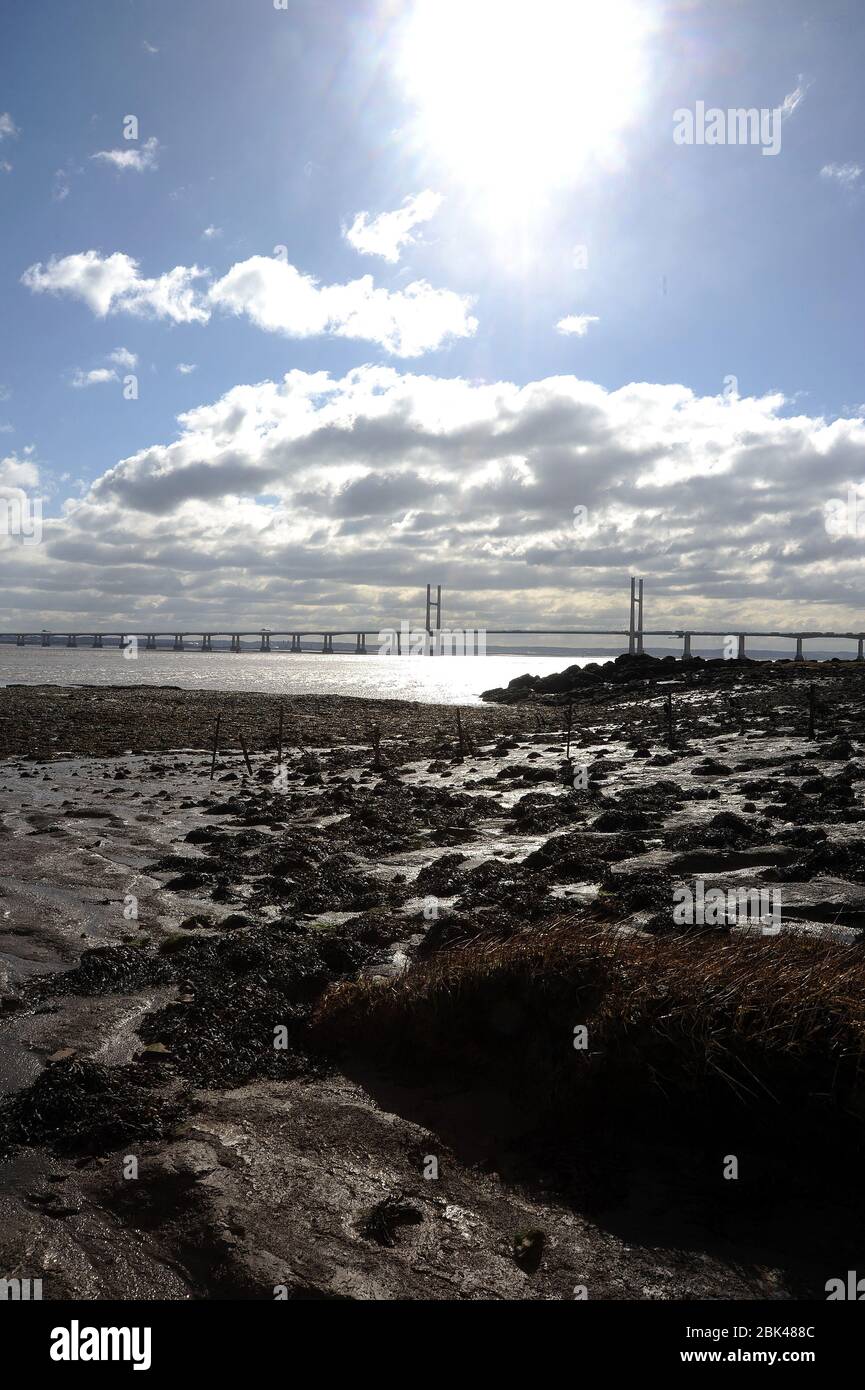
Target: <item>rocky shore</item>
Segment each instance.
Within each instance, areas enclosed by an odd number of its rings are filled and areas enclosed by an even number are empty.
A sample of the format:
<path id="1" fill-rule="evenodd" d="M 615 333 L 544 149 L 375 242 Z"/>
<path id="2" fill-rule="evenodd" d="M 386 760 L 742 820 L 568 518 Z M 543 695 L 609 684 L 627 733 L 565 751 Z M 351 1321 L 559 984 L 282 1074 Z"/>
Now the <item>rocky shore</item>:
<path id="1" fill-rule="evenodd" d="M 855 664 L 624 662 L 578 669 L 472 710 L 316 697 L 288 699 L 166 690 L 15 687 L 0 691 L 0 822 L 6 867 L 0 909 L 0 1272 L 43 1279 L 44 1298 L 812 1298 L 862 1250 L 858 1173 L 865 1105 L 860 1077 L 865 1041 L 865 678 Z M 773 894 L 772 926 L 720 913 L 707 922 L 676 919 L 675 893 Z"/>

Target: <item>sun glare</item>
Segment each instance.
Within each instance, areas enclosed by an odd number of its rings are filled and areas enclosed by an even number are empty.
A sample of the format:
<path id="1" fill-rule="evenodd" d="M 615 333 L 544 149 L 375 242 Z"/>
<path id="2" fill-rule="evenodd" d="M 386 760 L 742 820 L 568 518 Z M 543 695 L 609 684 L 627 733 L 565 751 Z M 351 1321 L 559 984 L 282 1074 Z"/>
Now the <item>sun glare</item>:
<path id="1" fill-rule="evenodd" d="M 621 160 L 623 131 L 634 118 L 644 82 L 645 40 L 650 29 L 649 4 L 619 0 L 416 0 L 401 36 L 397 70 L 417 111 L 416 137 L 421 145 L 443 162 L 452 176 L 470 184 L 503 211 L 573 182 L 595 167 L 608 167 Z"/>

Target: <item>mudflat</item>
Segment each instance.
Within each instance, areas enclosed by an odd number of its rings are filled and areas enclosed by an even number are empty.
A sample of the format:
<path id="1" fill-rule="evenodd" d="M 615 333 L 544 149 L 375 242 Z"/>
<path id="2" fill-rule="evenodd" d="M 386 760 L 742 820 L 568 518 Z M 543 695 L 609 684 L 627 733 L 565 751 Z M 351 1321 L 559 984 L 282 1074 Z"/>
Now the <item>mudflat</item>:
<path id="1" fill-rule="evenodd" d="M 812 1298 L 862 1250 L 856 1157 L 861 1151 L 865 885 L 865 686 L 855 665 L 695 673 L 678 664 L 610 679 L 471 710 L 325 697 L 277 697 L 145 689 L 22 687 L 0 690 L 0 809 L 5 865 L 0 911 L 0 1269 L 43 1281 L 43 1298 Z M 707 922 L 674 916 L 686 889 L 695 905 L 717 891 L 725 907 Z M 773 919 L 735 916 L 741 892 L 771 895 Z"/>

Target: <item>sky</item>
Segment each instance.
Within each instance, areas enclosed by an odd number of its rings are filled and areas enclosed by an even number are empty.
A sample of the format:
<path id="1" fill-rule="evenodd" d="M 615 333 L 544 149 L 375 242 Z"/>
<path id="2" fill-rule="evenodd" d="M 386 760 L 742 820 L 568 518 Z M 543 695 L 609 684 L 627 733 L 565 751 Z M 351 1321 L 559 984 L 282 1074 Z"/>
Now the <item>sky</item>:
<path id="1" fill-rule="evenodd" d="M 9 515 L 0 531 L 1 630 L 371 627 L 422 617 L 425 584 L 443 584 L 447 626 L 625 626 L 629 574 L 645 576 L 647 627 L 864 629 L 865 391 L 862 366 L 865 232 L 865 10 L 837 0 L 681 0 L 275 0 L 58 0 L 47 6 L 6 0 L 0 6 L 0 493 Z"/>

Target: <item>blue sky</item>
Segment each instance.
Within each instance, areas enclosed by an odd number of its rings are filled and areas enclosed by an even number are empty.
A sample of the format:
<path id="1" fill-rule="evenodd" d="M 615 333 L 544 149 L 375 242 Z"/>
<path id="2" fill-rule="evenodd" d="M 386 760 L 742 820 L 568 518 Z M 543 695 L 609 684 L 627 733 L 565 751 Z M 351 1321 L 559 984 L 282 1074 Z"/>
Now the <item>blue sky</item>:
<path id="1" fill-rule="evenodd" d="M 0 482 L 44 498 L 45 532 L 38 547 L 0 537 L 2 576 L 13 620 L 203 620 L 399 614 L 425 580 L 442 581 L 465 620 L 617 618 L 629 570 L 652 577 L 659 619 L 751 618 L 857 625 L 863 535 L 828 535 L 822 508 L 863 480 L 863 15 L 855 5 L 784 3 L 643 5 L 598 28 L 598 5 L 440 0 L 430 23 L 423 1 L 287 0 L 69 0 L 61 5 L 4 5 L 0 49 Z M 784 110 L 777 156 L 754 145 L 676 145 L 673 112 L 697 105 Z M 428 213 L 395 245 L 382 224 L 375 255 L 346 232 L 426 197 Z M 179 267 L 187 300 L 173 299 L 160 279 Z M 569 517 L 586 504 L 589 530 L 576 536 Z M 138 140 L 124 140 L 124 117 L 137 118 Z M 137 397 L 123 398 L 132 371 Z"/>

